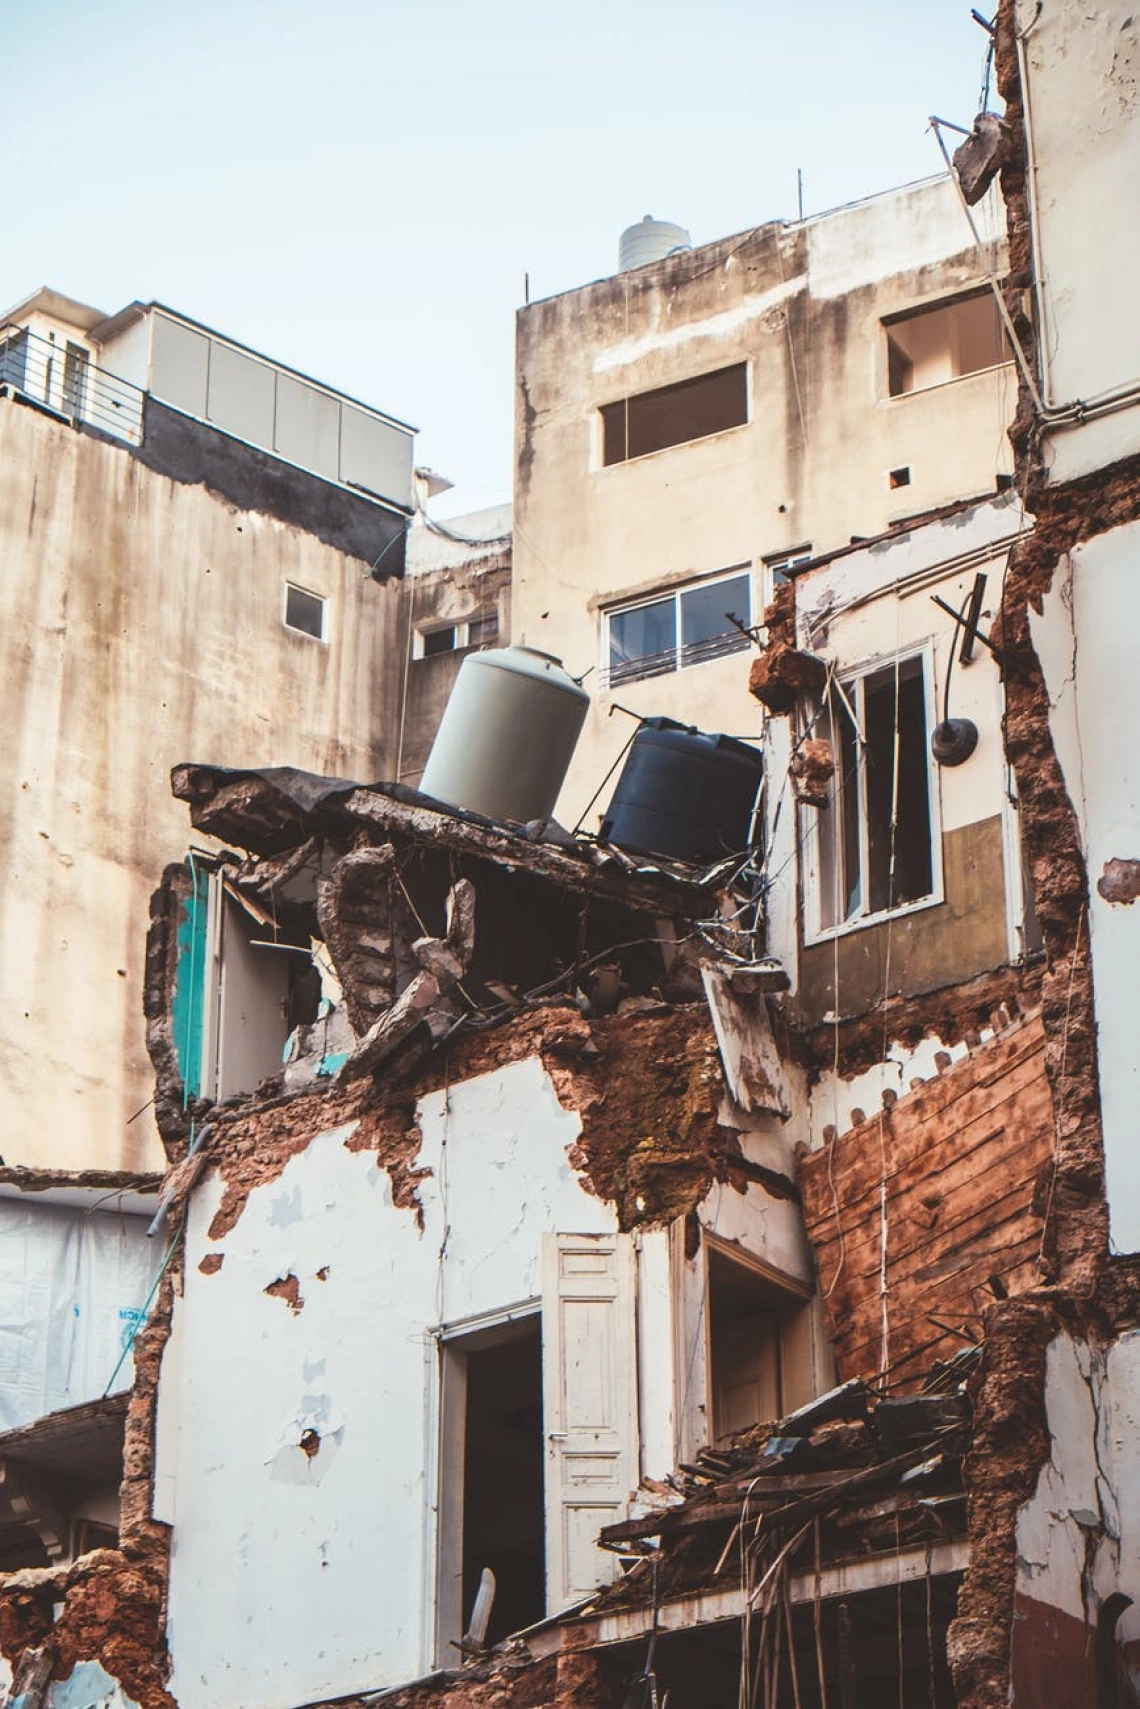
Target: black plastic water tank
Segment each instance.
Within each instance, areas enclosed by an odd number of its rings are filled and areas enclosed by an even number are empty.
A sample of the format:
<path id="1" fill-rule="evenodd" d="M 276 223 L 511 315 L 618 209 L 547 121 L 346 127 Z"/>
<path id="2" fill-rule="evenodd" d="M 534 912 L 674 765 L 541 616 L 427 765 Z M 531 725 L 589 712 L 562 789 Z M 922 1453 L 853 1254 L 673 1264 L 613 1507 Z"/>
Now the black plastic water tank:
<path id="1" fill-rule="evenodd" d="M 646 720 L 635 737 L 601 827 L 599 840 L 632 851 L 704 866 L 748 847 L 754 804 L 764 772 L 761 751 L 732 737 L 704 733 L 662 717 Z"/>

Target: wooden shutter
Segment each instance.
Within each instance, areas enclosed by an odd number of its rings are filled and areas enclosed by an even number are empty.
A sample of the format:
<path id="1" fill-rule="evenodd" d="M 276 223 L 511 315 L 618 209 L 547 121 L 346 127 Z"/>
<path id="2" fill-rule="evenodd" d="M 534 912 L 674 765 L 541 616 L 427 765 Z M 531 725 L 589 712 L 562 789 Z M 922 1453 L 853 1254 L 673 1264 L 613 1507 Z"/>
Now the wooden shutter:
<path id="1" fill-rule="evenodd" d="M 615 1575 L 616 1559 L 596 1546 L 599 1529 L 624 1517 L 629 1495 L 637 1481 L 638 1453 L 634 1261 L 630 1236 L 555 1234 L 543 1238 L 543 1378 L 544 1394 L 547 1605 L 550 1614 L 582 1598 Z"/>

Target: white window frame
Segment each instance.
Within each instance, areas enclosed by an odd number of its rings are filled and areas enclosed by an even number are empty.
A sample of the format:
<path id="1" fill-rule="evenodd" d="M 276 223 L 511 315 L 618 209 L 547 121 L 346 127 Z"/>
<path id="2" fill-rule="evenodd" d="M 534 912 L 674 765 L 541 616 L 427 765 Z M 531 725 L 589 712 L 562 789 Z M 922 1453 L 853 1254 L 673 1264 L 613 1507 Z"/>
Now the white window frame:
<path id="1" fill-rule="evenodd" d="M 428 622 L 416 626 L 413 631 L 412 654 L 413 660 L 421 660 L 427 657 L 446 657 L 463 651 L 473 646 L 499 645 L 502 639 L 501 633 L 497 633 L 492 642 L 472 641 L 471 631 L 476 624 L 494 618 L 498 627 L 498 612 L 493 608 L 485 612 L 473 614 L 467 618 L 448 621 Z M 454 630 L 456 639 L 454 646 L 439 653 L 428 655 L 425 650 L 425 637 L 443 630 Z"/>
<path id="2" fill-rule="evenodd" d="M 888 315 L 880 321 L 882 361 L 882 400 L 889 404 L 897 404 L 908 398 L 923 394 L 986 374 L 992 374 L 1015 363 L 1013 350 L 998 362 L 895 392 L 890 391 L 890 336 L 895 326 L 962 305 L 986 295 L 990 288 L 983 286 L 928 300 L 905 310 Z M 1002 333 L 1008 342 L 1008 334 L 1003 324 Z"/>
<path id="3" fill-rule="evenodd" d="M 328 597 L 300 584 L 286 580 L 283 585 L 281 610 L 283 627 L 290 633 L 327 646 L 328 610 Z M 313 635 L 307 630 L 299 628 L 288 621 L 288 598 L 290 590 L 304 595 L 309 598 L 319 601 L 321 610 L 321 627 L 319 635 Z"/>
<path id="4" fill-rule="evenodd" d="M 750 643 L 745 635 L 726 636 L 726 646 L 705 658 L 684 659 L 681 637 L 681 601 L 686 594 L 743 577 L 748 577 L 749 611 L 745 621 L 751 626 L 756 605 L 754 565 L 746 561 L 703 577 L 661 588 L 605 608 L 601 634 L 600 677 L 606 690 L 667 675 L 713 663 L 747 649 Z M 623 668 L 615 684 L 612 677 L 611 650 L 611 625 L 614 618 L 668 600 L 674 600 L 675 622 L 675 638 L 672 650 L 674 662 L 640 673 L 635 672 L 636 660 L 630 661 L 627 674 Z M 666 654 L 642 656 L 646 659 L 664 659 Z"/>
<path id="5" fill-rule="evenodd" d="M 822 925 L 822 885 L 819 840 L 824 817 L 831 809 L 805 805 L 799 808 L 803 942 L 806 946 L 830 941 L 874 925 L 908 916 L 941 904 L 945 900 L 942 849 L 941 808 L 938 769 L 930 756 L 929 739 L 937 721 L 937 685 L 935 679 L 933 642 L 928 639 L 889 654 L 876 656 L 835 674 L 835 682 L 851 703 L 860 731 L 864 723 L 861 684 L 872 675 L 918 658 L 922 663 L 926 733 L 927 792 L 931 859 L 931 891 L 927 896 L 886 909 L 858 913 L 829 927 Z M 864 900 L 868 892 L 868 818 L 866 804 L 866 772 L 862 761 L 863 743 L 859 734 L 860 839 L 859 856 Z"/>

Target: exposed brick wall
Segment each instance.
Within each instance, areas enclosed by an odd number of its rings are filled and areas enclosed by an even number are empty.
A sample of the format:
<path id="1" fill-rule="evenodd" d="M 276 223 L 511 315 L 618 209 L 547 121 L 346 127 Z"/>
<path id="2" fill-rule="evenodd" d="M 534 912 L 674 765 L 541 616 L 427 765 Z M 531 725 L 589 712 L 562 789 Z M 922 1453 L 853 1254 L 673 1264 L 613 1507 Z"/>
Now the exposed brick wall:
<path id="1" fill-rule="evenodd" d="M 874 1375 L 882 1364 L 882 1184 L 886 1185 L 886 1298 L 889 1364 L 917 1377 L 933 1359 L 949 1356 L 964 1343 L 933 1320 L 981 1335 L 981 1315 L 994 1296 L 987 1282 L 997 1275 L 1012 1295 L 1035 1285 L 1053 1151 L 1054 1123 L 1041 1020 L 1018 1022 L 928 1082 L 801 1160 L 800 1177 L 808 1233 L 815 1252 L 840 1376 Z"/>

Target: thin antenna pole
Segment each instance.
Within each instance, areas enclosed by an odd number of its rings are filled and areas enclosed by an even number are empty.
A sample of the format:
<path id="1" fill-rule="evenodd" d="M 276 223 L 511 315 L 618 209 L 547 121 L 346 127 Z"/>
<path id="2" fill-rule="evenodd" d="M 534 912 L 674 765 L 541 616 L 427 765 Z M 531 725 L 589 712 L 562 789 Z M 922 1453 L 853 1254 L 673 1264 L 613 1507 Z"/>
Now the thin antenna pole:
<path id="1" fill-rule="evenodd" d="M 798 219 L 802 222 L 804 215 L 803 190 L 803 176 L 802 169 L 797 168 L 797 187 Z"/>

